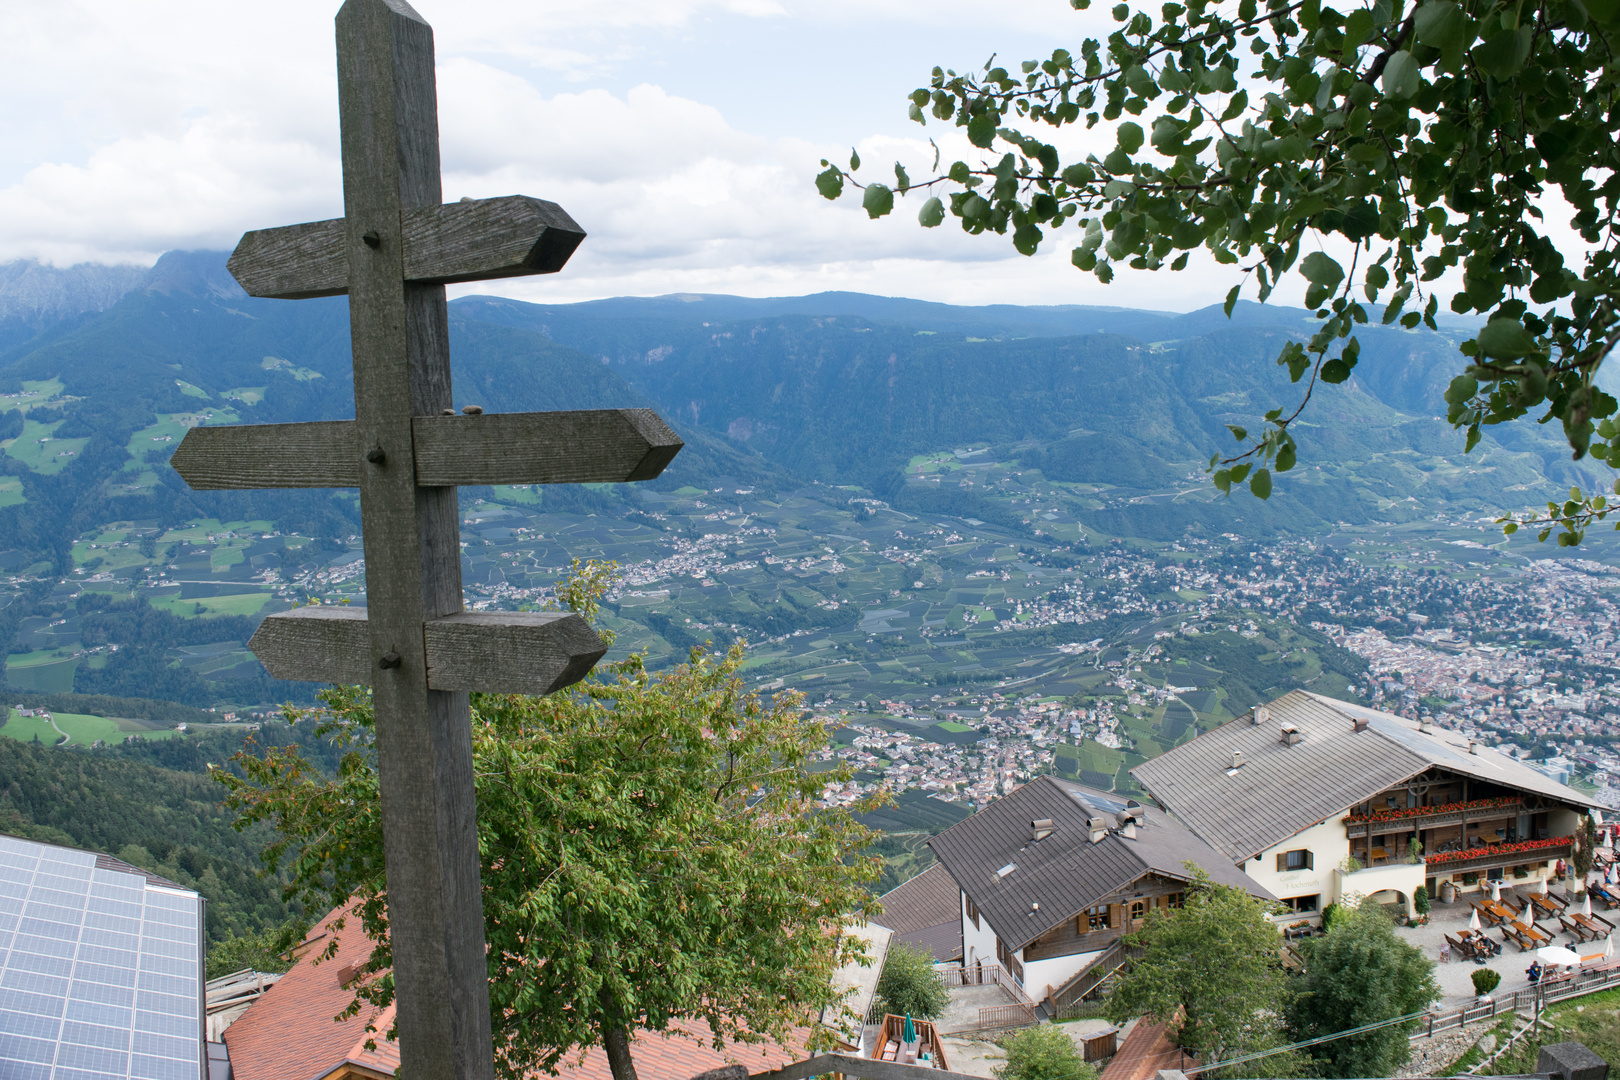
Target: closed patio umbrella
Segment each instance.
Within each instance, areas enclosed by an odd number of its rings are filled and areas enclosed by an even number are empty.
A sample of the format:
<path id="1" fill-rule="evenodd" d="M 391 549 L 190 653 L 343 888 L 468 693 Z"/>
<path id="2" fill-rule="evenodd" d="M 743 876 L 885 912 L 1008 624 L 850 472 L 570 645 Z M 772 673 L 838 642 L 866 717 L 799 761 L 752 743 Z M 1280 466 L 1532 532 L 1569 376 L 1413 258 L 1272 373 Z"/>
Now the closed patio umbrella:
<path id="1" fill-rule="evenodd" d="M 1612 936 L 1607 938 L 1604 953 L 1604 957 L 1612 957 L 1614 953 L 1614 944 L 1613 944 Z"/>
<path id="2" fill-rule="evenodd" d="M 1468 927 L 1471 930 L 1479 930 L 1481 926 L 1478 910 L 1474 910 L 1471 915 Z"/>
<path id="3" fill-rule="evenodd" d="M 909 1012 L 905 1017 L 902 1034 L 902 1042 L 908 1044 L 917 1042 L 918 1038 L 916 1030 Z"/>
<path id="4" fill-rule="evenodd" d="M 1501 880 L 1493 880 L 1491 883 L 1491 896 L 1493 902 L 1499 902 L 1501 898 Z"/>
<path id="5" fill-rule="evenodd" d="M 1581 912 L 1583 916 L 1590 917 L 1592 914 L 1592 909 L 1590 895 L 1588 894 L 1583 900 Z"/>
<path id="6" fill-rule="evenodd" d="M 1539 890 L 1541 894 L 1546 895 L 1549 893 L 1550 878 L 1543 878 L 1540 882 Z"/>

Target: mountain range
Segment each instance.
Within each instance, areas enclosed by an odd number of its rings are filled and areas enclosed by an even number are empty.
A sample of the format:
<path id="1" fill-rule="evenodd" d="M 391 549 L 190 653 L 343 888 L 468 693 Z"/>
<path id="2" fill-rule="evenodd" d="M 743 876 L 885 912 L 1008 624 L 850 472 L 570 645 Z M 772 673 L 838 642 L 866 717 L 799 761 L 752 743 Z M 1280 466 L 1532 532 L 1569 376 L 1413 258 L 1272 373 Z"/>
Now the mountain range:
<path id="1" fill-rule="evenodd" d="M 1299 391 L 1271 361 L 1287 338 L 1309 332 L 1310 312 L 1241 302 L 1228 320 L 1217 307 L 1184 314 L 1097 307 L 963 307 L 850 293 L 766 299 L 691 294 L 544 306 L 488 296 L 465 297 L 450 304 L 457 402 L 492 411 L 654 405 L 689 443 L 654 489 L 729 482 L 782 489 L 806 482 L 858 486 L 899 506 L 962 510 L 958 494 L 943 502 L 904 480 L 915 455 L 971 446 L 1039 468 L 1048 479 L 1139 494 L 1197 489 L 1208 455 L 1234 447 L 1226 424 L 1251 426 L 1265 409 L 1297 402 Z M 356 505 L 347 493 L 192 493 L 162 463 L 174 444 L 140 435 L 166 422 L 277 422 L 350 416 L 346 305 L 341 298 L 290 302 L 248 298 L 225 271 L 223 252 L 170 252 L 149 270 L 0 266 L 0 395 L 0 440 L 8 444 L 0 487 L 0 530 L 16 564 L 39 555 L 64 568 L 69 538 L 97 521 L 115 519 L 263 518 L 331 536 L 354 531 Z M 1270 504 L 1182 497 L 1174 514 L 1151 501 L 1105 500 L 1086 524 L 1105 534 L 1172 537 L 1193 520 L 1213 528 L 1301 530 L 1444 511 L 1495 511 L 1533 502 L 1544 488 L 1591 481 L 1555 437 L 1529 424 L 1495 434 L 1466 458 L 1459 437 L 1436 416 L 1466 328 L 1444 324 L 1439 332 L 1366 327 L 1357 376 L 1341 388 L 1321 388 L 1297 430 L 1302 468 L 1280 481 Z M 47 461 L 34 452 L 53 441 L 69 448 Z"/>

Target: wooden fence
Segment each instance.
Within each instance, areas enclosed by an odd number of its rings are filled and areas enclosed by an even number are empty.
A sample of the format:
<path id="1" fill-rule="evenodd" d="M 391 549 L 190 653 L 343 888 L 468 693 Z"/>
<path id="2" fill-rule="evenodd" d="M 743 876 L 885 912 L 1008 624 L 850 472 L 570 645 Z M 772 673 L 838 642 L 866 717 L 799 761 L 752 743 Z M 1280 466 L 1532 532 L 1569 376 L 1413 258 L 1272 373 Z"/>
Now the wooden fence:
<path id="1" fill-rule="evenodd" d="M 1546 980 L 1539 984 L 1488 1001 L 1442 1013 L 1431 1013 L 1412 1035 L 1413 1039 L 1422 1038 L 1506 1013 L 1521 1010 L 1537 1012 L 1549 1004 L 1620 986 L 1620 960 L 1614 960 L 1579 972 L 1568 978 Z"/>
<path id="2" fill-rule="evenodd" d="M 947 1032 L 942 1028 L 942 1033 L 1006 1030 L 1038 1024 L 1041 1017 L 1039 1008 L 1016 979 L 998 965 L 980 965 L 946 970 L 940 973 L 947 988 L 993 985 L 998 986 L 1013 999 L 1009 1003 L 980 1007 L 976 1020 L 966 1023 L 958 1023 Z"/>

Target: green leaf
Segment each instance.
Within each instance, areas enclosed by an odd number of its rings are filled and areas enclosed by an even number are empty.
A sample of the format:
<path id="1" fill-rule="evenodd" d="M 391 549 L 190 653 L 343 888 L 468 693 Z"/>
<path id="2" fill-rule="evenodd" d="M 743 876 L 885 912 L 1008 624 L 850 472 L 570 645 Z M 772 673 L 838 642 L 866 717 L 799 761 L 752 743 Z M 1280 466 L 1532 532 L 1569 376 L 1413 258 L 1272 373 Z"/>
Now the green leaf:
<path id="1" fill-rule="evenodd" d="M 1518 524 L 1514 522 L 1509 522 L 1503 525 L 1503 534 L 1510 535 L 1515 534 L 1518 528 Z"/>
<path id="2" fill-rule="evenodd" d="M 1507 79 L 1521 70 L 1529 56 L 1532 44 L 1534 27 L 1531 22 L 1514 29 L 1502 29 L 1474 48 L 1470 54 L 1474 62 L 1480 69 L 1498 79 Z"/>
<path id="3" fill-rule="evenodd" d="M 1300 271 L 1307 280 L 1331 290 L 1336 288 L 1344 279 L 1344 270 L 1338 262 L 1323 252 L 1318 251 L 1307 254 L 1300 264 Z"/>
<path id="4" fill-rule="evenodd" d="M 860 166 L 860 159 L 857 152 L 852 147 L 852 150 L 849 167 L 851 172 L 857 171 Z"/>
<path id="5" fill-rule="evenodd" d="M 1365 43 L 1371 35 L 1374 27 L 1373 13 L 1368 9 L 1362 8 L 1351 12 L 1346 19 L 1344 30 L 1346 48 L 1355 48 Z"/>
<path id="6" fill-rule="evenodd" d="M 1462 374 L 1454 378 L 1450 383 L 1444 397 L 1447 402 L 1453 404 L 1465 404 L 1473 399 L 1478 391 L 1478 380 L 1467 374 Z"/>
<path id="7" fill-rule="evenodd" d="M 976 147 L 987 149 L 992 146 L 997 131 L 999 116 L 993 111 L 987 110 L 971 116 L 967 126 L 969 141 Z"/>
<path id="8" fill-rule="evenodd" d="M 836 167 L 830 167 L 815 177 L 815 184 L 819 193 L 828 200 L 835 200 L 841 195 L 843 188 L 843 176 Z"/>
<path id="9" fill-rule="evenodd" d="M 1477 336 L 1476 341 L 1481 352 L 1488 357 L 1501 360 L 1514 360 L 1522 358 L 1535 351 L 1534 338 L 1518 320 L 1500 318 L 1490 320 Z"/>
<path id="10" fill-rule="evenodd" d="M 931 228 L 936 227 L 942 223 L 945 213 L 942 201 L 937 197 L 930 197 L 923 205 L 918 216 L 919 223 L 924 227 Z"/>
<path id="11" fill-rule="evenodd" d="M 1247 439 L 1248 435 L 1247 430 L 1241 427 L 1233 425 L 1226 425 L 1237 441 L 1241 442 Z"/>
<path id="12" fill-rule="evenodd" d="M 1224 313 L 1229 320 L 1240 296 L 1242 286 L 1240 284 L 1232 287 L 1227 296 L 1224 305 Z"/>
<path id="13" fill-rule="evenodd" d="M 1443 53 L 1457 50 L 1466 44 L 1467 20 L 1460 5 L 1450 2 L 1426 3 L 1416 11 L 1414 18 L 1415 33 L 1419 43 Z"/>
<path id="14" fill-rule="evenodd" d="M 1121 124 L 1117 132 L 1117 141 L 1120 148 L 1127 154 L 1134 154 L 1140 149 L 1144 141 L 1144 132 L 1141 126 L 1133 122 L 1126 122 Z"/>
<path id="15" fill-rule="evenodd" d="M 1275 467 L 1278 472 L 1288 472 L 1296 465 L 1296 449 L 1292 443 L 1283 446 L 1278 450 L 1275 461 Z"/>
<path id="16" fill-rule="evenodd" d="M 911 186 L 908 174 L 899 161 L 895 163 L 895 170 L 897 181 L 897 190 L 902 194 L 906 193 Z"/>
<path id="17" fill-rule="evenodd" d="M 863 208 L 868 212 L 869 218 L 874 219 L 884 216 L 892 211 L 894 203 L 894 194 L 886 185 L 874 183 L 866 187 L 862 202 Z"/>
<path id="18" fill-rule="evenodd" d="M 1396 100 L 1404 100 L 1412 97 L 1421 88 L 1420 67 L 1409 51 L 1402 50 L 1394 53 L 1390 58 L 1384 69 L 1382 76 L 1382 85 L 1385 95 Z"/>
<path id="19" fill-rule="evenodd" d="M 1257 497 L 1263 500 L 1269 499 L 1272 489 L 1271 475 L 1267 469 L 1259 469 L 1250 481 L 1250 490 Z"/>

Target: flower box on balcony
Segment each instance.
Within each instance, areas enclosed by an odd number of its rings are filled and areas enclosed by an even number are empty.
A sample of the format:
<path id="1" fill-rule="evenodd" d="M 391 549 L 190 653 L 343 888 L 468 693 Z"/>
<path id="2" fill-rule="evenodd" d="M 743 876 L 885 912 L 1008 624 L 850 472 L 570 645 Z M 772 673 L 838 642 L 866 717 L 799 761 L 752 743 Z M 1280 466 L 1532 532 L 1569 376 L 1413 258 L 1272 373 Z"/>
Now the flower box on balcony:
<path id="1" fill-rule="evenodd" d="M 1393 808 L 1374 811 L 1364 815 L 1352 814 L 1342 819 L 1345 825 L 1396 821 L 1406 819 L 1461 813 L 1468 811 L 1502 809 L 1522 806 L 1522 798 L 1518 796 L 1468 800 L 1423 807 Z"/>

